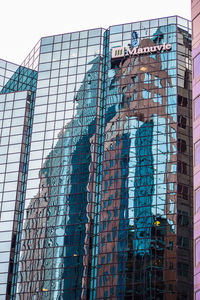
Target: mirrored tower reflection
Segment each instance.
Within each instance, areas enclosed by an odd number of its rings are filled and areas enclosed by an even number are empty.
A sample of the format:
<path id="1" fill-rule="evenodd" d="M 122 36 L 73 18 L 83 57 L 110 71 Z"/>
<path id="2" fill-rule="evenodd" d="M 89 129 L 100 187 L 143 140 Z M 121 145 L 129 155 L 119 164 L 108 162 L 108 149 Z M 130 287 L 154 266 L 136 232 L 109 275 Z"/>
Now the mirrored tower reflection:
<path id="1" fill-rule="evenodd" d="M 189 21 L 176 16 L 112 26 L 106 30 L 100 28 L 42 38 L 20 67 L 1 62 L 1 89 L 2 139 L 1 150 L 4 155 L 2 174 L 0 234 L 1 242 L 0 299 L 56 299 L 87 300 L 100 299 L 133 300 L 147 299 L 174 300 L 191 299 L 193 294 L 192 272 L 192 210 L 193 204 L 192 153 L 191 76 L 191 26 Z M 21 133 L 17 132 L 17 122 L 21 122 Z M 23 103 L 23 109 L 18 110 L 17 103 Z M 20 134 L 20 142 L 16 142 Z"/>

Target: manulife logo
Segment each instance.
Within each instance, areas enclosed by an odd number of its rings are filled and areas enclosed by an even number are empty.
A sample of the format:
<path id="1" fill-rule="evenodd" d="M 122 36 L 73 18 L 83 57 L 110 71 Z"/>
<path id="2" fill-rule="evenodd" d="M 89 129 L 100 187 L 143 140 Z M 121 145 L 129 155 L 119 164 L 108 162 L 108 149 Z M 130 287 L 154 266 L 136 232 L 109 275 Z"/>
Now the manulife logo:
<path id="1" fill-rule="evenodd" d="M 114 57 L 119 57 L 124 56 L 124 47 L 120 47 L 120 48 L 113 49 L 114 51 Z"/>
<path id="2" fill-rule="evenodd" d="M 151 46 L 141 47 L 128 48 L 124 47 L 117 47 L 112 49 L 112 59 L 115 58 L 121 58 L 127 56 L 133 56 L 137 55 L 148 54 L 165 51 L 169 51 L 172 49 L 172 45 L 163 43 L 164 44 Z"/>

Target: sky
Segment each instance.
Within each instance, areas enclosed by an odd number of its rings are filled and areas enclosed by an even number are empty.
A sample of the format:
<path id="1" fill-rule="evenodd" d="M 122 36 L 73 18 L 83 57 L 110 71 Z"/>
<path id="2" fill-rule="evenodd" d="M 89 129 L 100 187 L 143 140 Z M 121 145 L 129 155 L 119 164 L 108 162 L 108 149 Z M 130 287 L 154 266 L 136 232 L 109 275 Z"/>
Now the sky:
<path id="1" fill-rule="evenodd" d="M 87 29 L 103 27 L 105 29 L 112 25 L 134 22 L 149 19 L 169 16 L 178 15 L 187 19 L 191 19 L 191 10 L 190 6 L 191 0 L 102 0 L 100 1 L 90 0 L 35 0 L 6 0 L 1 2 L 0 33 L 1 38 L 0 49 L 0 58 L 10 61 L 17 64 L 21 64 L 26 57 L 40 39 L 41 37 Z"/>

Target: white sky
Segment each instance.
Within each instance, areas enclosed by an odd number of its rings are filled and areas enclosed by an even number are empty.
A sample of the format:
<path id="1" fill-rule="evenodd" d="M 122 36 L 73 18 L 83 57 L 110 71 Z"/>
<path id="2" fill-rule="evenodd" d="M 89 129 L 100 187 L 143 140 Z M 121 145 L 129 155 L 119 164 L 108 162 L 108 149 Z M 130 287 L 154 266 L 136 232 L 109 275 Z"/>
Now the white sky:
<path id="1" fill-rule="evenodd" d="M 191 18 L 191 10 L 190 6 L 191 0 L 101 0 L 99 1 L 91 0 L 7 0 L 1 0 L 0 30 L 0 58 L 19 64 L 22 62 L 41 37 L 51 35 L 100 27 L 107 28 L 112 25 L 134 22 L 147 19 L 176 15 L 189 19 Z"/>

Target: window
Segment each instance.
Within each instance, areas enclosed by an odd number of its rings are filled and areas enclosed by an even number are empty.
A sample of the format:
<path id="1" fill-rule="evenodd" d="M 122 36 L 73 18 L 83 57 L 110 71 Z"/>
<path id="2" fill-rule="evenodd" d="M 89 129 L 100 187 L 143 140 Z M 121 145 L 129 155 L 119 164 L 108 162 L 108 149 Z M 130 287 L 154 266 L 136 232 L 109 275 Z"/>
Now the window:
<path id="1" fill-rule="evenodd" d="M 195 160 L 195 165 L 196 167 L 199 163 L 200 165 L 200 140 L 196 143 L 195 144 L 195 154 L 194 152 Z"/>
<path id="2" fill-rule="evenodd" d="M 183 97 L 180 95 L 178 95 L 178 105 L 183 107 L 187 107 L 188 102 L 187 98 Z"/>
<path id="3" fill-rule="evenodd" d="M 189 271 L 189 265 L 185 263 L 179 262 L 178 263 L 178 275 L 184 277 L 188 277 Z"/>
<path id="4" fill-rule="evenodd" d="M 195 193 L 195 206 L 196 212 L 199 210 L 200 206 L 200 188 L 196 190 Z"/>
<path id="5" fill-rule="evenodd" d="M 189 249 L 189 238 L 181 236 L 178 236 L 178 246 L 181 247 L 188 249 Z"/>
<path id="6" fill-rule="evenodd" d="M 188 212 L 182 211 L 178 211 L 178 225 L 184 226 L 188 226 L 189 224 L 189 217 Z"/>
<path id="7" fill-rule="evenodd" d="M 184 174 L 186 175 L 187 173 L 187 164 L 185 162 L 179 161 L 177 163 L 177 169 L 179 173 Z"/>
<path id="8" fill-rule="evenodd" d="M 196 292 L 195 299 L 198 300 L 200 299 L 200 290 Z"/>
<path id="9" fill-rule="evenodd" d="M 174 269 L 173 262 L 170 262 L 169 265 L 169 269 L 172 270 Z"/>
<path id="10" fill-rule="evenodd" d="M 196 238 L 195 245 L 195 265 L 198 265 L 200 262 L 200 238 L 198 238 L 197 240 Z"/>
<path id="11" fill-rule="evenodd" d="M 200 15 L 196 16 L 193 20 L 193 27 L 192 25 L 193 29 L 192 27 L 193 31 L 193 38 L 196 38 L 199 33 L 199 29 L 200 19 Z"/>
<path id="12" fill-rule="evenodd" d="M 177 300 L 188 300 L 188 298 L 187 293 L 182 293 L 177 296 Z"/>
<path id="13" fill-rule="evenodd" d="M 194 100 L 194 119 L 196 120 L 200 115 L 200 96 L 198 97 Z"/>
<path id="14" fill-rule="evenodd" d="M 173 284 L 169 284 L 169 290 L 172 294 L 173 290 Z"/>
<path id="15" fill-rule="evenodd" d="M 186 151 L 186 141 L 181 139 L 178 139 L 178 151 L 182 153 L 185 153 Z"/>
<path id="16" fill-rule="evenodd" d="M 188 196 L 189 188 L 187 186 L 180 184 L 178 184 L 177 190 L 179 195 L 181 195 L 183 199 L 188 200 Z"/>
<path id="17" fill-rule="evenodd" d="M 193 60 L 193 72 L 194 70 L 193 77 L 195 78 L 199 76 L 200 74 L 200 54 L 198 54 Z"/>
<path id="18" fill-rule="evenodd" d="M 173 241 L 169 241 L 169 244 L 167 248 L 172 251 L 173 251 Z"/>
<path id="19" fill-rule="evenodd" d="M 187 120 L 185 117 L 179 115 L 178 118 L 178 126 L 184 129 L 186 128 L 186 124 Z"/>

